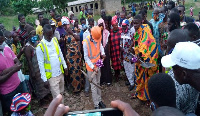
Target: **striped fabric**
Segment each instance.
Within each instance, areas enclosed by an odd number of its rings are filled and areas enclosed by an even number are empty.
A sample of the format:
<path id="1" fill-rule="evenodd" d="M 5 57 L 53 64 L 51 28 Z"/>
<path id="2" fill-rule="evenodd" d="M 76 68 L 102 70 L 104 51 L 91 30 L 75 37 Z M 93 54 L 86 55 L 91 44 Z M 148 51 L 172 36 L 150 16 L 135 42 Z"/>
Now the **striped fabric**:
<path id="1" fill-rule="evenodd" d="M 19 111 L 23 109 L 27 106 L 28 106 L 31 100 L 31 95 L 28 93 L 20 93 L 16 94 L 13 98 L 12 103 L 10 107 L 11 111 L 15 111 L 13 112 Z"/>

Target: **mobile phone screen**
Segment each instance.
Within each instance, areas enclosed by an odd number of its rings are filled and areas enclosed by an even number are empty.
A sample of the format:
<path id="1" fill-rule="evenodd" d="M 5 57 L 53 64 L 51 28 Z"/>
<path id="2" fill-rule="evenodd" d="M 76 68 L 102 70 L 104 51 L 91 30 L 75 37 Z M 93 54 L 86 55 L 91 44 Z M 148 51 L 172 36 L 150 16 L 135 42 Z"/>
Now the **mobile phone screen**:
<path id="1" fill-rule="evenodd" d="M 80 111 L 70 112 L 64 116 L 123 116 L 123 114 L 120 110 L 112 108 L 108 108 L 104 109 L 90 110 Z"/>
<path id="2" fill-rule="evenodd" d="M 102 116 L 101 113 L 102 112 L 93 112 L 95 113 L 89 113 L 83 114 L 79 114 L 67 115 L 70 116 Z"/>

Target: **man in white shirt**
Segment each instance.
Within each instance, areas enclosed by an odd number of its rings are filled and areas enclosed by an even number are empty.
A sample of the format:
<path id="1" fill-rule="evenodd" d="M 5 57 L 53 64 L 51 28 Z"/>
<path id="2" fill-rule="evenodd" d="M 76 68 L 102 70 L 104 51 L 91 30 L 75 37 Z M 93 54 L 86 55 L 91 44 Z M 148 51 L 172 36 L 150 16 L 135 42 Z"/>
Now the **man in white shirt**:
<path id="1" fill-rule="evenodd" d="M 65 72 L 66 76 L 68 72 L 67 66 L 60 48 L 57 39 L 54 37 L 53 39 L 53 32 L 51 26 L 52 25 L 46 24 L 43 29 L 43 38 L 40 43 L 36 49 L 36 53 L 39 65 L 40 73 L 41 73 L 41 77 L 45 83 L 46 87 L 47 86 L 49 82 L 50 88 L 50 90 L 54 99 L 56 96 L 63 93 L 64 91 L 64 77 L 63 73 Z M 64 67 L 64 71 L 63 69 Z M 48 79 L 48 83 L 47 81 Z"/>
<path id="2" fill-rule="evenodd" d="M 101 73 L 100 69 L 96 64 L 100 58 L 100 53 L 103 60 L 106 57 L 104 51 L 104 49 L 101 43 L 101 39 L 102 37 L 101 32 L 101 28 L 97 26 L 96 26 L 91 29 L 91 35 L 87 36 L 87 37 L 83 42 L 84 57 L 87 71 L 88 75 L 89 78 L 95 83 L 99 85 L 100 85 L 100 81 Z M 106 107 L 104 103 L 101 100 L 101 90 L 95 86 L 95 85 L 91 83 L 91 87 L 92 95 L 93 100 L 95 109 L 104 108 Z M 97 73 L 92 77 L 90 77 L 94 74 L 92 73 Z"/>
<path id="3" fill-rule="evenodd" d="M 90 30 L 93 26 L 94 28 L 94 20 L 95 19 L 91 18 L 89 20 L 89 29 L 86 30 L 83 34 L 83 40 L 87 38 L 88 35 L 90 35 Z M 89 97 L 89 94 L 90 84 L 88 79 L 85 79 L 85 96 L 88 97 Z"/>

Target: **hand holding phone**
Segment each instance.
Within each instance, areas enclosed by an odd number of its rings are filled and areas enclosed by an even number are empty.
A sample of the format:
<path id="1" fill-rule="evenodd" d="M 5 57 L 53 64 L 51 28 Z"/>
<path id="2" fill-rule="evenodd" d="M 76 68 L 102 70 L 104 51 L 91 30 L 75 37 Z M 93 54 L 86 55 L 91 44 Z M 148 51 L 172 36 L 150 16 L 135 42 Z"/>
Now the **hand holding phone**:
<path id="1" fill-rule="evenodd" d="M 45 116 L 77 116 L 124 116 L 139 116 L 139 114 L 133 110 L 131 106 L 127 103 L 123 102 L 119 100 L 112 101 L 111 104 L 111 105 L 113 108 L 100 109 L 96 110 L 81 111 L 69 112 L 69 110 L 70 110 L 68 106 L 63 106 L 65 105 L 61 104 L 62 99 L 62 95 L 59 94 L 50 104 L 44 115 Z"/>
<path id="2" fill-rule="evenodd" d="M 139 116 L 139 114 L 134 110 L 132 108 L 130 105 L 130 104 L 123 102 L 119 100 L 116 100 L 111 102 L 111 106 L 114 108 L 117 108 L 123 112 L 124 116 Z"/>

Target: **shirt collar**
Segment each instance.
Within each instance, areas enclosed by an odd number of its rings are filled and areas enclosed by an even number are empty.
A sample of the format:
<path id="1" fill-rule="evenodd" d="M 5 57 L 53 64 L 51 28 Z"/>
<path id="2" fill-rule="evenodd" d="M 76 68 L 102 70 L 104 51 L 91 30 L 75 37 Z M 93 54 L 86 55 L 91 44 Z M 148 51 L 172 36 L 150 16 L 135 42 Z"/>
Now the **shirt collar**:
<path id="1" fill-rule="evenodd" d="M 45 39 L 44 36 L 43 37 L 42 42 L 43 40 L 46 45 L 51 45 L 53 38 L 52 39 L 50 42 Z"/>

